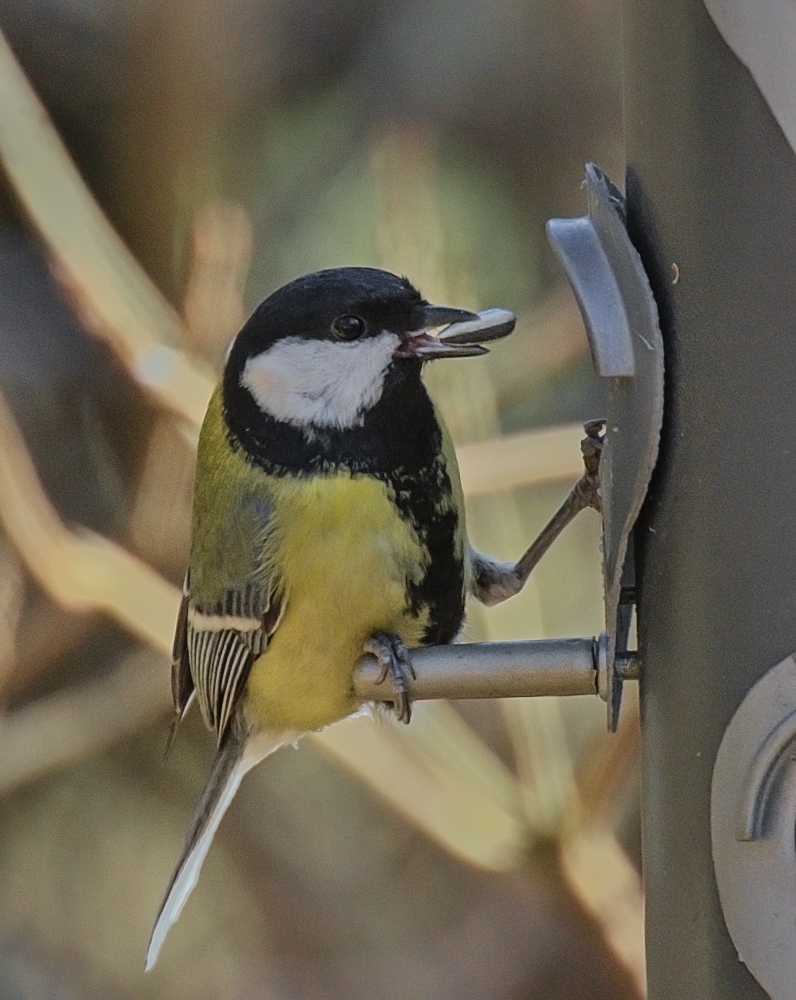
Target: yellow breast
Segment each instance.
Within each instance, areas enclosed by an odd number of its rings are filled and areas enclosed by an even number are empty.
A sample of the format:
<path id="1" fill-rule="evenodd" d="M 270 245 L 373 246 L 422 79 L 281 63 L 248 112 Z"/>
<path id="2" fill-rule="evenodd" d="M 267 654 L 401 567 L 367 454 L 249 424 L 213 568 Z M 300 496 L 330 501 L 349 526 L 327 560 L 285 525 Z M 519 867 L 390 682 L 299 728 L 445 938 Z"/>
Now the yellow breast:
<path id="1" fill-rule="evenodd" d="M 273 543 L 267 558 L 285 586 L 286 612 L 267 648 L 253 665 L 246 692 L 246 710 L 261 728 L 315 730 L 349 715 L 357 708 L 352 685 L 353 668 L 367 638 L 378 630 L 398 634 L 410 646 L 419 644 L 428 622 L 426 614 L 412 615 L 407 608 L 406 582 L 420 582 L 429 560 L 412 526 L 400 518 L 385 484 L 369 477 L 338 473 L 327 475 L 282 480 L 274 515 Z"/>

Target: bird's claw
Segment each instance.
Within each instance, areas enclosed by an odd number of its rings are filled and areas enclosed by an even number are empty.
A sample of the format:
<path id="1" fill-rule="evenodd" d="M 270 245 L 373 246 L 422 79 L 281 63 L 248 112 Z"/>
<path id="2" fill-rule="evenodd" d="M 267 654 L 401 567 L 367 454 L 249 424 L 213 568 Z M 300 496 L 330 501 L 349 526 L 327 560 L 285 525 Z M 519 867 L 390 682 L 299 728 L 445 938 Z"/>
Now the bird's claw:
<path id="1" fill-rule="evenodd" d="M 398 721 L 408 724 L 411 718 L 411 700 L 408 688 L 409 678 L 416 679 L 416 675 L 410 659 L 408 648 L 403 640 L 397 635 L 385 633 L 376 633 L 365 642 L 364 651 L 375 656 L 382 669 L 376 683 L 383 683 L 389 674 L 392 679 L 394 691 L 393 711 Z"/>
<path id="2" fill-rule="evenodd" d="M 592 420 L 583 425 L 586 436 L 581 443 L 581 448 L 584 464 L 584 474 L 574 488 L 577 502 L 577 508 L 590 507 L 600 512 L 601 508 L 599 465 L 603 447 L 606 428 L 605 420 Z"/>

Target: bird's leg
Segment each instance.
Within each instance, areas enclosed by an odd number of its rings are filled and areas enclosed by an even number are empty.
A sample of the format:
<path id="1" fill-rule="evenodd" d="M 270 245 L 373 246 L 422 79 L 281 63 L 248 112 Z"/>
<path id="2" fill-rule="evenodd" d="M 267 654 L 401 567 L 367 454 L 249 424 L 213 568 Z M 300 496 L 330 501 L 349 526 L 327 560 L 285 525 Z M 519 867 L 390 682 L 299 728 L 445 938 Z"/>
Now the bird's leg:
<path id="1" fill-rule="evenodd" d="M 364 644 L 364 652 L 374 655 L 379 663 L 381 670 L 377 683 L 382 683 L 389 673 L 392 679 L 395 695 L 393 702 L 393 710 L 397 720 L 409 724 L 411 717 L 411 701 L 408 690 L 408 679 L 417 677 L 411 662 L 408 647 L 398 635 L 380 632 L 371 636 Z"/>
<path id="2" fill-rule="evenodd" d="M 474 594 L 478 600 L 487 605 L 494 605 L 518 593 L 527 581 L 532 571 L 559 535 L 581 510 L 589 507 L 601 511 L 599 465 L 605 430 L 605 421 L 590 421 L 584 425 L 586 436 L 581 443 L 585 472 L 575 485 L 561 506 L 521 558 L 514 564 L 501 562 L 477 552 L 473 552 L 473 565 L 475 573 Z"/>
<path id="3" fill-rule="evenodd" d="M 581 448 L 584 464 L 584 473 L 572 489 L 562 505 L 536 539 L 516 564 L 516 572 L 524 585 L 532 571 L 553 542 L 563 530 L 581 510 L 590 507 L 599 512 L 601 511 L 599 465 L 605 429 L 605 422 L 601 420 L 587 423 L 583 426 L 587 436 L 581 441 Z"/>

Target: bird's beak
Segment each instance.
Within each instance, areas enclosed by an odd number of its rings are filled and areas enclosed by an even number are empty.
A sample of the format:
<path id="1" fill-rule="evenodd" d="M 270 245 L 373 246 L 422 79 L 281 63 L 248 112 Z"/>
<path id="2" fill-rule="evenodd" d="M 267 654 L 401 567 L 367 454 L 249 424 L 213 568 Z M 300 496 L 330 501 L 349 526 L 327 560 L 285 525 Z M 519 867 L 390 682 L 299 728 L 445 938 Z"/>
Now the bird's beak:
<path id="1" fill-rule="evenodd" d="M 478 320 L 478 314 L 466 310 L 443 306 L 427 305 L 423 308 L 422 321 L 422 328 L 404 335 L 402 342 L 394 353 L 394 358 L 407 359 L 429 360 L 437 358 L 476 356 L 487 353 L 487 349 L 475 344 L 453 344 L 447 343 L 431 335 L 428 331 L 433 328 L 452 324 L 473 322 Z"/>

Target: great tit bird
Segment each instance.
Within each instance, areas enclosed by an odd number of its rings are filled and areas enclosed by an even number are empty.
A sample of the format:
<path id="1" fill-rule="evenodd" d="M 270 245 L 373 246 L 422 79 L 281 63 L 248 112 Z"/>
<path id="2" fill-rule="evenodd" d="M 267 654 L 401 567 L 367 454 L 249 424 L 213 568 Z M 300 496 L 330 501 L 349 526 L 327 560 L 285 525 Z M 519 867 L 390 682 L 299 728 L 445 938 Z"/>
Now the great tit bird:
<path id="1" fill-rule="evenodd" d="M 517 566 L 494 561 L 472 550 L 466 536 L 462 487 L 451 440 L 420 378 L 424 361 L 486 353 L 477 341 L 510 331 L 514 317 L 496 310 L 503 323 L 482 321 L 482 314 L 428 304 L 407 279 L 377 269 L 348 267 L 311 273 L 280 288 L 261 303 L 231 345 L 220 383 L 211 400 L 199 439 L 190 559 L 174 644 L 172 690 L 178 723 L 195 696 L 204 719 L 219 741 L 216 758 L 152 933 L 146 967 L 154 965 L 166 935 L 193 888 L 215 832 L 246 771 L 277 748 L 359 711 L 353 688 L 354 666 L 364 651 L 373 653 L 394 684 L 396 715 L 410 720 L 408 648 L 454 641 L 463 625 L 466 594 L 492 604 L 517 592 L 525 581 Z M 430 335 L 431 330 L 452 323 L 450 342 Z"/>

